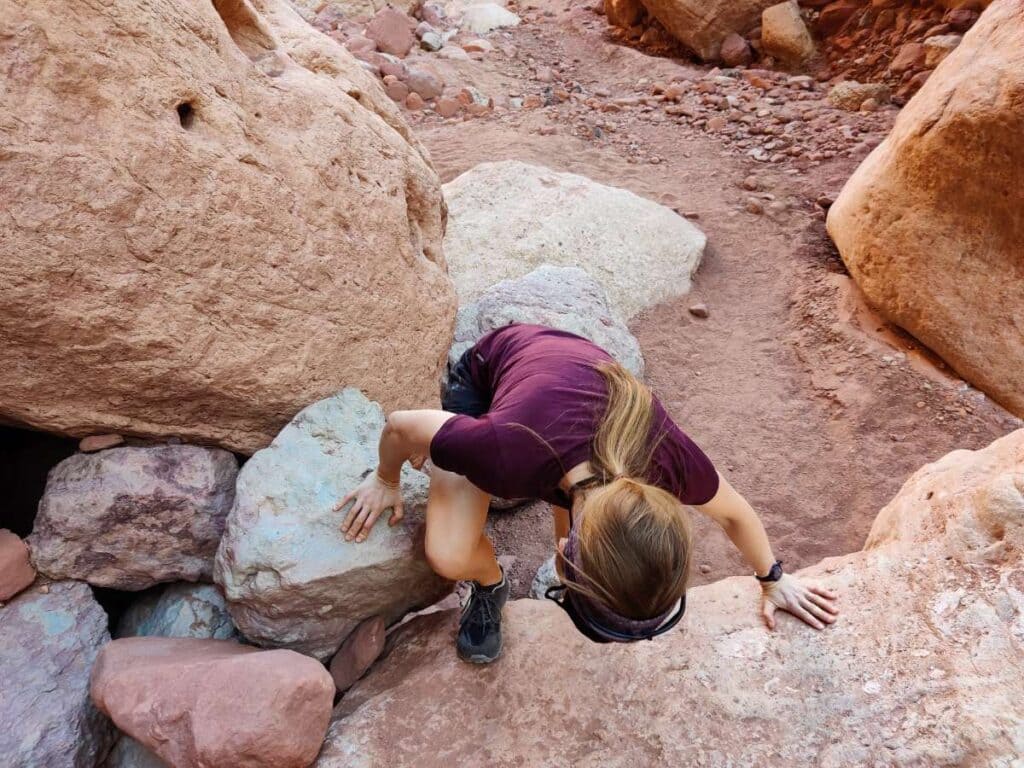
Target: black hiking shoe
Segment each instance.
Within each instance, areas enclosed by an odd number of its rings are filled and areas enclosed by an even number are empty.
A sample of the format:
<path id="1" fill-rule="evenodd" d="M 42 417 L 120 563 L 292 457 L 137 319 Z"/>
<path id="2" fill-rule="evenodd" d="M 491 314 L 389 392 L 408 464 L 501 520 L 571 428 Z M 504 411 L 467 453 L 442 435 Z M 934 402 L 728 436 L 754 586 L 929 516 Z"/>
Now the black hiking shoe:
<path id="1" fill-rule="evenodd" d="M 465 661 L 480 664 L 490 663 L 500 656 L 502 649 L 501 624 L 501 611 L 508 598 L 510 586 L 502 570 L 502 580 L 497 584 L 485 587 L 474 581 L 470 583 L 471 590 L 470 595 L 462 611 L 456 645 L 459 658 Z"/>

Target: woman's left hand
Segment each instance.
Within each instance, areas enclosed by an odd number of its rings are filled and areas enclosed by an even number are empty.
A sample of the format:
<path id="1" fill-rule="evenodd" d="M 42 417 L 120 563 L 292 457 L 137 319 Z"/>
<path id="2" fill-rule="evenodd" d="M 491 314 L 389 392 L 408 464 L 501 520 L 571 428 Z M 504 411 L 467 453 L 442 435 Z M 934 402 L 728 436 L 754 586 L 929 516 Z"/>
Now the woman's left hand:
<path id="1" fill-rule="evenodd" d="M 775 612 L 779 609 L 789 612 L 820 631 L 827 625 L 835 622 L 838 612 L 835 605 L 838 595 L 833 591 L 812 583 L 806 582 L 800 578 L 789 574 L 783 574 L 780 580 L 762 584 L 762 614 L 769 629 L 775 629 Z"/>

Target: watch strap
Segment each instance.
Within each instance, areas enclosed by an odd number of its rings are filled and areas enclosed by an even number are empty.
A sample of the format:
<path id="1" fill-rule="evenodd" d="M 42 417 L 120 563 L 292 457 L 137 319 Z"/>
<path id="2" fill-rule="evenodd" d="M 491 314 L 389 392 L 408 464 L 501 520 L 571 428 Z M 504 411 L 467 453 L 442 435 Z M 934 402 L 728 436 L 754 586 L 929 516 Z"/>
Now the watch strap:
<path id="1" fill-rule="evenodd" d="M 755 578 L 762 583 L 767 583 L 776 582 L 780 580 L 783 574 L 782 561 L 778 559 L 772 566 L 767 575 L 761 576 L 755 573 Z"/>

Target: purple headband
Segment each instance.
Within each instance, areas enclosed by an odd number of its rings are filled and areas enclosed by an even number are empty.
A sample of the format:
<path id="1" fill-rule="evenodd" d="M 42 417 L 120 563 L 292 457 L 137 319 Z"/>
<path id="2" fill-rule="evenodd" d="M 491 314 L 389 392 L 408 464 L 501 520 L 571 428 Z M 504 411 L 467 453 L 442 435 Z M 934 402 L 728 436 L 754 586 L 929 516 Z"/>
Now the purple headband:
<path id="1" fill-rule="evenodd" d="M 652 633 L 668 620 L 676 610 L 678 603 L 663 614 L 650 619 L 637 620 L 622 616 L 599 602 L 588 599 L 570 589 L 566 591 L 566 595 L 580 613 L 592 624 L 597 624 L 593 628 L 599 632 L 602 626 L 619 633 L 628 635 L 643 636 Z M 566 580 L 581 585 L 580 579 L 576 578 L 578 567 L 579 544 L 576 526 L 571 526 L 563 554 L 570 567 L 563 569 Z"/>

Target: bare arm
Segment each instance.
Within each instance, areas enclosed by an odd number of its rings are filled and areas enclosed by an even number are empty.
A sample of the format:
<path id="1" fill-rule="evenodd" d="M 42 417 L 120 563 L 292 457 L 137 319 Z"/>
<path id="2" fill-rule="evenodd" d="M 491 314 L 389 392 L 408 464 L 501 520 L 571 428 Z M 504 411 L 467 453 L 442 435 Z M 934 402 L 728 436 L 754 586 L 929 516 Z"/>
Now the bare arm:
<path id="1" fill-rule="evenodd" d="M 720 525 L 730 539 L 758 575 L 766 576 L 776 560 L 765 530 L 758 515 L 742 495 L 734 489 L 726 479 L 719 474 L 719 490 L 711 501 L 696 508 Z"/>
<path id="2" fill-rule="evenodd" d="M 437 432 L 454 414 L 438 410 L 395 411 L 388 417 L 379 442 L 379 462 L 377 470 L 369 474 L 358 487 L 346 495 L 335 507 L 336 512 L 352 501 L 352 505 L 340 527 L 347 541 L 364 541 L 380 515 L 388 509 L 393 509 L 389 524 L 396 525 L 404 515 L 400 485 L 401 467 L 409 459 L 428 456 L 432 439 Z"/>
<path id="3" fill-rule="evenodd" d="M 776 561 L 763 524 L 749 503 L 720 475 L 719 490 L 711 501 L 696 508 L 717 522 L 760 577 L 767 575 Z M 834 622 L 837 614 L 834 602 L 837 596 L 833 591 L 785 573 L 779 581 L 762 584 L 762 615 L 770 630 L 775 626 L 775 612 L 779 609 L 789 612 L 817 629 Z"/>

